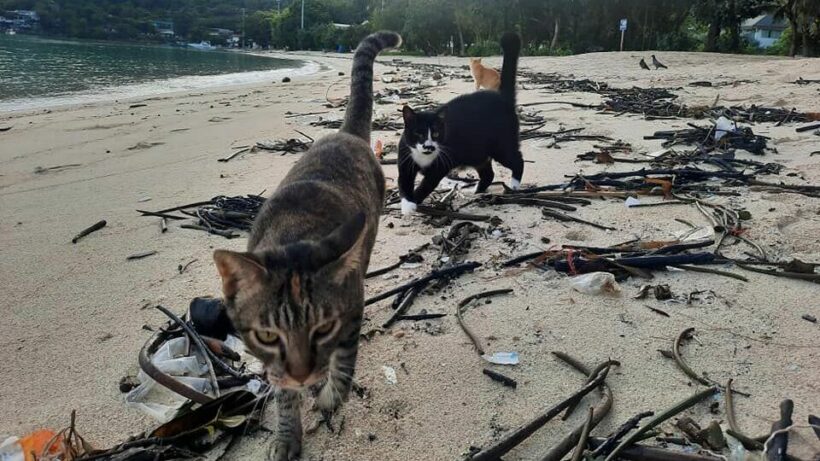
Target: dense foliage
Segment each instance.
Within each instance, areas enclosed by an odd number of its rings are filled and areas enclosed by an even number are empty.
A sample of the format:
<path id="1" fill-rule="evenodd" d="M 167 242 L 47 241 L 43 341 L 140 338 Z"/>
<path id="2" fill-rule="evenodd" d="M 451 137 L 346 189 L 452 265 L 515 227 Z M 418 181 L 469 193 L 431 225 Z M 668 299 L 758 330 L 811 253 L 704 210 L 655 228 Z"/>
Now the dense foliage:
<path id="1" fill-rule="evenodd" d="M 305 0 L 305 28 L 301 27 L 301 0 L 0 0 L 0 10 L 35 9 L 42 17 L 42 30 L 46 33 L 86 38 L 155 39 L 152 20 L 172 19 L 178 36 L 188 40 L 205 38 L 210 27 L 244 30 L 247 38 L 262 46 L 319 49 L 352 48 L 363 35 L 376 28 L 388 28 L 403 32 L 406 50 L 427 53 L 487 54 L 498 52 L 496 41 L 502 30 L 518 30 L 529 54 L 563 54 L 617 49 L 620 41 L 619 20 L 624 17 L 630 22 L 625 37 L 625 49 L 697 50 L 739 52 L 751 49 L 739 31 L 742 20 L 770 11 L 787 20 L 791 26 L 774 50 L 783 53 L 820 54 L 820 0 Z M 336 27 L 333 23 L 354 25 L 347 28 Z"/>

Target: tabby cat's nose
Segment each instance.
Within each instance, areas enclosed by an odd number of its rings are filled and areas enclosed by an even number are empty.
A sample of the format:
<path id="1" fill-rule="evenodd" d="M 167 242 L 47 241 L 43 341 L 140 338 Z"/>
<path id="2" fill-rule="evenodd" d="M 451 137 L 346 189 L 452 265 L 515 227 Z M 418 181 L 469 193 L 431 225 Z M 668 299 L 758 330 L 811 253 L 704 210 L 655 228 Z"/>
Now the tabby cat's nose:
<path id="1" fill-rule="evenodd" d="M 305 364 L 297 363 L 289 363 L 286 370 L 289 376 L 294 380 L 300 383 L 303 383 L 307 381 L 311 374 L 311 368 Z"/>
<path id="2" fill-rule="evenodd" d="M 310 371 L 305 369 L 306 370 L 302 370 L 296 371 L 291 370 L 287 373 L 292 379 L 300 383 L 306 382 L 310 376 Z"/>

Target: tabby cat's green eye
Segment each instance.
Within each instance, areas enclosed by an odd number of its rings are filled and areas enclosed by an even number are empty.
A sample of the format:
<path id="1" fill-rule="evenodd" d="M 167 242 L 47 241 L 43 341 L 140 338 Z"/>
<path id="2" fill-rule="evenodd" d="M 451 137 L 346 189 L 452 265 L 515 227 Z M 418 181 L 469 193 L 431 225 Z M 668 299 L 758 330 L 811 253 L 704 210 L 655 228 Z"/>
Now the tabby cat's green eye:
<path id="1" fill-rule="evenodd" d="M 276 332 L 269 330 L 255 330 L 254 335 L 255 333 L 256 340 L 265 345 L 272 346 L 278 344 L 279 340 L 280 340 L 279 336 Z"/>
<path id="2" fill-rule="evenodd" d="M 321 336 L 329 334 L 333 329 L 335 325 L 335 322 L 325 322 L 316 328 L 314 331 L 315 334 Z"/>

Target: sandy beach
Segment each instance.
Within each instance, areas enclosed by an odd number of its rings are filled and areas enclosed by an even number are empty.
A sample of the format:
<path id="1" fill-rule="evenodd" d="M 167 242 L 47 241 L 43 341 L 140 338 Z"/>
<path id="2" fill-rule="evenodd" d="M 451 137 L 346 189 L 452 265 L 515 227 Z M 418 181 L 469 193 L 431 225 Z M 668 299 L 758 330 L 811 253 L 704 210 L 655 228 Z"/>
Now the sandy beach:
<path id="1" fill-rule="evenodd" d="M 317 138 L 332 131 L 308 125 L 319 117 L 341 117 L 344 108 L 325 108 L 326 99 L 346 96 L 351 55 L 286 54 L 321 64 L 320 72 L 294 80 L 21 112 L 0 112 L 0 153 L 0 284 L 7 290 L 0 319 L 0 435 L 19 435 L 40 427 L 65 427 L 71 410 L 77 410 L 79 430 L 96 447 L 107 447 L 156 423 L 124 404 L 117 382 L 137 370 L 137 354 L 150 334 L 143 326 L 156 327 L 166 320 L 154 304 L 182 313 L 194 296 L 219 295 L 220 283 L 210 255 L 217 248 L 244 250 L 246 238 L 229 240 L 172 224 L 161 234 L 158 218 L 140 216 L 136 209 L 158 210 L 223 195 L 269 194 L 299 156 L 261 151 L 218 163 L 236 148 L 265 140 L 300 137 L 296 130 Z M 734 377 L 736 387 L 752 396 L 735 398 L 738 422 L 748 434 L 765 434 L 777 416 L 781 399 L 794 399 L 796 423 L 820 411 L 820 326 L 801 317 L 820 317 L 820 285 L 720 267 L 747 276 L 750 282 L 690 272 L 658 272 L 653 281 L 627 279 L 619 296 L 587 295 L 572 291 L 567 277 L 554 271 L 500 269 L 496 263 L 514 256 L 565 244 L 605 246 L 633 239 L 669 240 L 688 228 L 674 219 L 709 225 L 694 206 L 627 209 L 621 200 L 598 200 L 573 214 L 615 228 L 614 232 L 542 218 L 539 209 L 512 205 L 491 209 L 470 206 L 461 211 L 499 215 L 503 222 L 501 235 L 478 239 L 465 258 L 485 265 L 436 294 L 419 296 L 412 310 L 449 314 L 438 321 L 400 323 L 361 342 L 355 380 L 370 391 L 366 399 L 353 396 L 340 413 L 345 428 L 337 435 L 322 429 L 305 437 L 303 460 L 456 460 L 472 446 L 485 447 L 579 387 L 584 379 L 550 355 L 551 351 L 565 351 L 592 365 L 611 357 L 622 363 L 607 379 L 615 397 L 614 408 L 595 433 L 604 435 L 637 412 L 662 410 L 701 388 L 661 355 L 681 330 L 694 326 L 697 340 L 686 343 L 688 364 L 721 384 Z M 520 69 L 606 82 L 615 87 L 669 87 L 686 104 L 760 105 L 814 112 L 820 110 L 820 85 L 795 85 L 797 78 L 820 79 L 820 60 L 673 52 L 657 53 L 670 70 L 642 71 L 636 63 L 650 51 L 522 59 Z M 774 259 L 820 262 L 820 198 L 746 190 L 741 196 L 716 199 L 749 210 L 748 235 Z M 662 141 L 642 139 L 656 131 L 686 128 L 687 119 L 649 121 L 634 115 L 618 116 L 558 104 L 529 107 L 545 119 L 547 130 L 585 128 L 584 133 L 628 141 L 639 154 L 659 151 Z M 795 132 L 795 124 L 752 124 L 777 152 L 759 158 L 740 151 L 738 157 L 784 164 L 786 169 L 765 181 L 819 185 L 820 174 L 820 136 Z M 566 175 L 636 169 L 632 164 L 601 165 L 576 161 L 576 155 L 591 151 L 594 141 L 566 142 L 555 148 L 543 139 L 522 142 L 525 186 L 562 182 Z M 465 316 L 488 350 L 519 352 L 520 365 L 494 368 L 519 381 L 516 390 L 503 387 L 480 373 L 484 365 L 452 315 L 460 298 L 492 288 L 513 288 L 514 293 L 470 309 Z M 428 225 L 422 216 L 403 218 L 394 210 L 384 215 L 370 268 L 384 267 L 448 229 Z M 504 459 L 535 460 L 585 417 L 580 410 L 567 422 L 552 421 Z M 559 100 L 597 105 L 602 97 L 591 93 L 548 93 L 520 80 L 519 104 Z M 692 303 L 631 298 L 644 283 L 667 284 L 677 296 L 700 290 L 713 294 Z M 436 260 L 438 249 L 429 249 L 422 267 L 394 271 L 397 277 L 368 279 L 369 297 L 426 272 Z M 465 70 L 454 69 L 430 95 L 441 103 L 473 89 Z M 263 459 L 269 435 L 262 431 L 242 441 L 224 460 Z M 808 460 L 820 454 L 820 441 L 807 431 L 793 436 L 794 455 Z M 398 86 L 380 80 L 412 73 L 384 56 L 376 67 L 376 90 Z M 389 299 L 366 307 L 364 332 L 378 328 L 392 313 Z M 716 415 L 704 403 L 685 413 L 702 424 L 724 419 L 722 398 Z M 73 245 L 70 240 L 76 233 L 103 218 L 108 226 Z M 466 58 L 402 58 L 417 62 L 455 66 L 467 65 Z M 400 119 L 400 103 L 376 106 L 376 114 Z M 376 131 L 373 137 L 389 144 L 399 141 L 394 131 Z M 396 186 L 396 166 L 384 166 L 389 188 Z M 397 370 L 397 384 L 386 382 L 383 365 Z M 128 262 L 127 255 L 156 250 L 152 257 Z M 466 188 L 456 200 L 464 204 L 474 197 Z M 496 179 L 509 180 L 509 171 L 497 166 Z M 721 86 L 693 87 L 688 83 L 705 80 Z M 317 417 L 306 410 L 305 427 Z M 742 257 L 743 247 L 726 250 Z M 499 56 L 484 61 L 501 66 Z M 645 306 L 668 312 L 665 318 Z M 177 267 L 194 261 L 183 274 Z M 598 400 L 590 396 L 582 408 Z"/>

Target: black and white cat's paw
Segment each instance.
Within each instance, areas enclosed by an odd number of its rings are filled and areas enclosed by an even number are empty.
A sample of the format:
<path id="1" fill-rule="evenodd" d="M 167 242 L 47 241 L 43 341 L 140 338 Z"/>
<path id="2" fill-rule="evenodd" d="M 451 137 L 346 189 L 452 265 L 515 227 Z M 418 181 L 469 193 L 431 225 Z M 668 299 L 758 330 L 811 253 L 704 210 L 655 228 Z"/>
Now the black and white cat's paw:
<path id="1" fill-rule="evenodd" d="M 521 185 L 521 183 L 519 179 L 511 178 L 509 185 L 509 189 L 514 190 L 519 190 Z"/>
<path id="2" fill-rule="evenodd" d="M 417 209 L 417 205 L 416 203 L 402 197 L 401 202 L 401 211 L 403 216 L 408 216 L 414 213 Z"/>
<path id="3" fill-rule="evenodd" d="M 277 434 L 269 449 L 267 460 L 270 461 L 295 461 L 300 459 L 301 453 L 301 436 L 295 437 L 289 437 L 285 436 L 281 437 Z"/>

